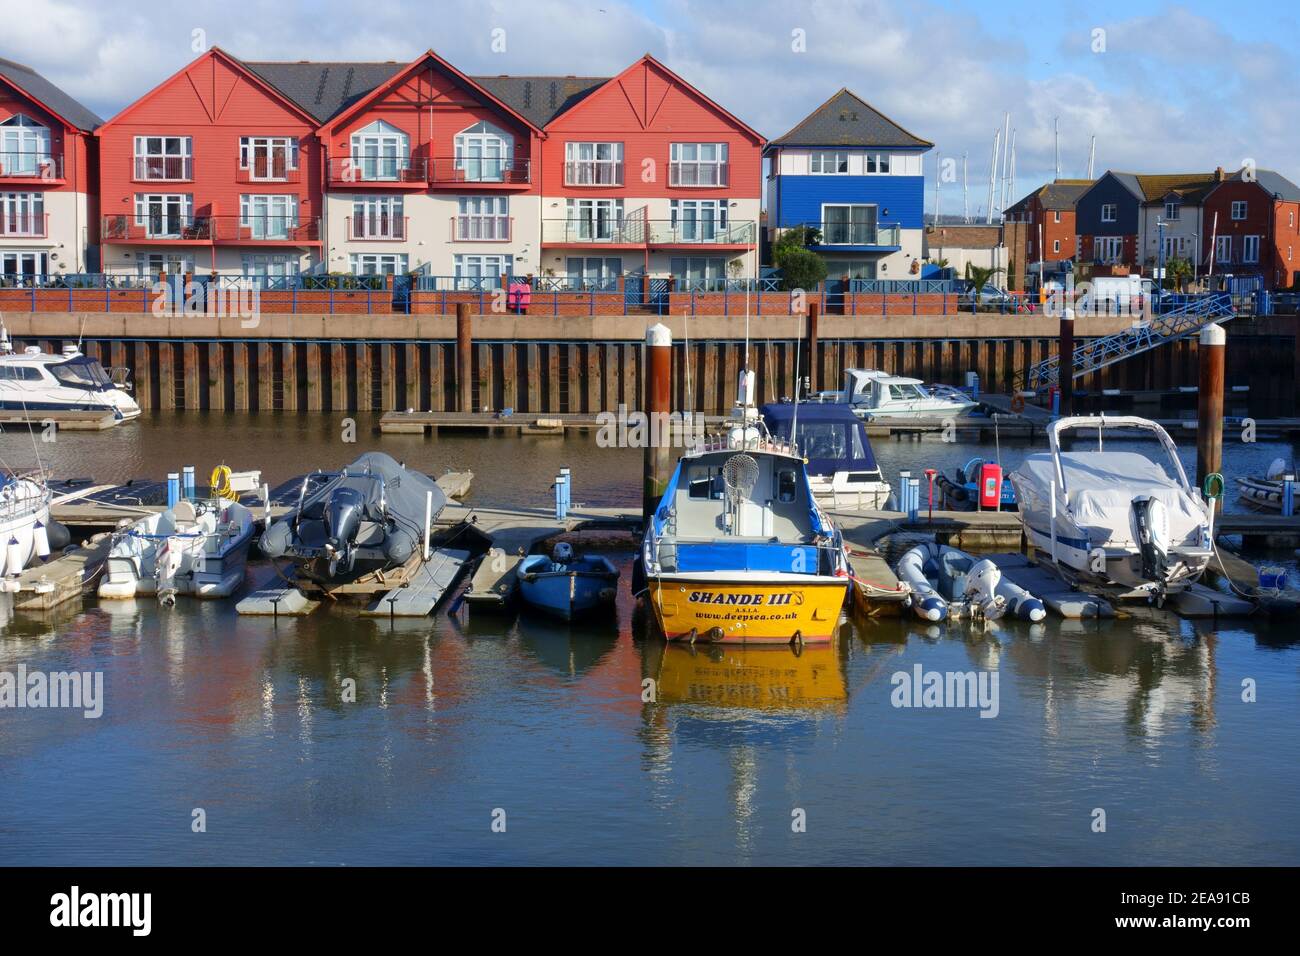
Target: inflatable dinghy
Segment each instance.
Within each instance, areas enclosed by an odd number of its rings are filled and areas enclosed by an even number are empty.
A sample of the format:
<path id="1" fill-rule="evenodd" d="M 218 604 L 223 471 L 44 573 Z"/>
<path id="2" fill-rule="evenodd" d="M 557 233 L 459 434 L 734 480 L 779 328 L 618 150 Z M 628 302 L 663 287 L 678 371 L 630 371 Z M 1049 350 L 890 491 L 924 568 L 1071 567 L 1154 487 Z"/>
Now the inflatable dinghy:
<path id="1" fill-rule="evenodd" d="M 1004 577 L 991 560 L 978 558 L 956 548 L 932 542 L 924 542 L 913 547 L 900 558 L 896 570 L 897 577 L 912 589 L 912 609 L 921 620 L 936 622 L 951 617 L 970 617 L 993 621 L 1008 615 L 1026 621 L 1041 621 L 1045 616 L 1045 607 L 1039 599 Z"/>

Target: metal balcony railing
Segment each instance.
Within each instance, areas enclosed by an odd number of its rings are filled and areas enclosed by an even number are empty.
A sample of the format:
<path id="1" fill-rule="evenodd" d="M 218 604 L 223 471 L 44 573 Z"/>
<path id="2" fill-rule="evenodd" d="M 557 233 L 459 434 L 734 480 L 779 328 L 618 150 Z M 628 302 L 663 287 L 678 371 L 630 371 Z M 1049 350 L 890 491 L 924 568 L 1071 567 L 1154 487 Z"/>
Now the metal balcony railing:
<path id="1" fill-rule="evenodd" d="M 529 159 L 489 158 L 460 157 L 436 157 L 431 160 L 429 182 L 434 185 L 460 184 L 464 183 L 481 184 L 528 185 L 531 181 L 531 163 Z"/>
<path id="2" fill-rule="evenodd" d="M 211 237 L 211 225 L 208 217 L 197 217 L 178 214 L 159 213 L 137 217 L 133 215 L 109 215 L 101 218 L 101 237 L 105 242 L 161 240 L 182 241 L 209 241 Z"/>
<path id="3" fill-rule="evenodd" d="M 756 242 L 756 224 L 752 221 L 732 221 L 725 224 L 703 219 L 685 219 L 679 216 L 676 220 L 647 220 L 648 240 L 651 245 L 690 245 L 695 244 L 710 245 L 750 245 Z"/>
<path id="4" fill-rule="evenodd" d="M 289 165 L 282 157 L 269 160 L 256 159 L 246 168 L 237 168 L 236 182 L 240 184 L 278 184 L 282 183 L 295 184 L 301 182 L 301 169 Z"/>
<path id="5" fill-rule="evenodd" d="M 41 213 L 12 212 L 0 210 L 0 237 L 44 238 L 48 236 L 48 228 L 49 214 Z"/>
<path id="6" fill-rule="evenodd" d="M 53 156 L 46 152 L 0 151 L 0 180 L 15 179 L 40 180 L 63 180 L 62 158 Z"/>
<path id="7" fill-rule="evenodd" d="M 623 160 L 587 160 L 585 161 L 573 161 L 565 163 L 565 184 L 573 186 L 622 186 L 624 182 Z"/>
<path id="8" fill-rule="evenodd" d="M 361 241 L 404 241 L 408 234 L 408 217 L 379 214 L 346 217 L 346 232 L 348 240 Z"/>
<path id="9" fill-rule="evenodd" d="M 672 162 L 669 166 L 669 185 L 675 187 L 712 187 L 727 186 L 729 182 L 729 163 L 719 162 L 684 161 L 686 162 Z"/>
<path id="10" fill-rule="evenodd" d="M 511 238 L 513 229 L 513 218 L 508 216 L 490 215 L 459 215 L 451 218 L 451 233 L 453 241 L 509 242 Z"/>
<path id="11" fill-rule="evenodd" d="M 901 244 L 901 228 L 899 224 L 872 224 L 824 221 L 810 224 L 821 231 L 821 241 L 815 245 L 828 246 L 845 245 L 858 246 L 895 246 Z"/>
<path id="12" fill-rule="evenodd" d="M 640 217 L 630 219 L 597 217 L 588 219 L 543 219 L 543 242 L 566 244 L 645 244 L 647 232 L 645 220 Z"/>
<path id="13" fill-rule="evenodd" d="M 320 240 L 320 219 L 312 218 L 301 221 L 297 216 L 273 215 L 217 215 L 208 217 L 211 238 L 218 242 L 281 242 L 290 243 L 315 242 Z"/>
<path id="14" fill-rule="evenodd" d="M 193 177 L 193 156 L 135 156 L 133 168 L 133 180 L 138 181 L 191 181 Z"/>
<path id="15" fill-rule="evenodd" d="M 378 156 L 354 155 L 332 158 L 329 162 L 329 180 L 332 185 L 368 184 L 423 185 L 427 183 L 428 161 L 408 156 Z"/>

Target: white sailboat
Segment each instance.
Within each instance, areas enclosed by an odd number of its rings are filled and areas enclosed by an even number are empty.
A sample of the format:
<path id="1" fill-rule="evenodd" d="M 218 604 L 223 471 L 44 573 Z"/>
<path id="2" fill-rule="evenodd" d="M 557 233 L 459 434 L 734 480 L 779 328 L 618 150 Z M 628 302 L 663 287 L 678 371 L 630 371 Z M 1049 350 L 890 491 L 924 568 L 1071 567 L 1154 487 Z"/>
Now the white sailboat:
<path id="1" fill-rule="evenodd" d="M 0 572 L 7 581 L 15 578 L 36 559 L 48 557 L 51 552 L 49 531 L 50 519 L 49 509 L 51 494 L 44 480 L 38 477 L 23 477 L 7 473 L 0 473 Z"/>

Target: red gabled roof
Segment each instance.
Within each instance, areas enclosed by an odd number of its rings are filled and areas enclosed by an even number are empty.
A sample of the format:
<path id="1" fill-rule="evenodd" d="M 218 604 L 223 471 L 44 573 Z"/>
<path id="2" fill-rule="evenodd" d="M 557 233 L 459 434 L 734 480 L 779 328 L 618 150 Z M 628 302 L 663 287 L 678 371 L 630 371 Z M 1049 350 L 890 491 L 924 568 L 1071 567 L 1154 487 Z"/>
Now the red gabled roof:
<path id="1" fill-rule="evenodd" d="M 326 122 L 318 126 L 317 133 L 322 136 L 330 127 L 337 127 L 362 111 L 378 98 L 394 89 L 403 82 L 427 61 L 431 61 L 524 125 L 541 135 L 545 135 L 541 128 L 495 95 L 474 79 L 452 65 L 432 50 L 428 50 L 415 59 L 404 69 L 341 112 L 332 117 Z"/>
<path id="2" fill-rule="evenodd" d="M 234 68 L 258 87 L 314 126 L 318 121 L 301 106 L 249 68 L 241 61 L 215 45 L 206 52 L 188 63 L 160 83 L 125 107 L 95 130 L 95 134 L 99 135 L 103 130 L 115 124 L 139 105 L 147 100 L 192 69 L 197 63 L 210 58 L 218 59 Z"/>

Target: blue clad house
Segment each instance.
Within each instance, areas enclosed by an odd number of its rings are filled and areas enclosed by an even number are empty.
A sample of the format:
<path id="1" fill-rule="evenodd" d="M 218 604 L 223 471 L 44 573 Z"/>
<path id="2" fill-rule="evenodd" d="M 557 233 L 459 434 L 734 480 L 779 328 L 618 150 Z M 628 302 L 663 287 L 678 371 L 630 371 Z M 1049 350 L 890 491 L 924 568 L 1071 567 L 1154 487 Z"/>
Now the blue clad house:
<path id="1" fill-rule="evenodd" d="M 816 226 L 821 232 L 820 242 L 809 247 L 827 259 L 831 278 L 907 279 L 922 256 L 924 184 L 923 155 L 935 145 L 910 133 L 846 89 L 842 89 L 783 136 L 770 142 L 763 153 L 769 160 L 766 203 L 769 242 L 783 231 L 798 226 Z"/>

